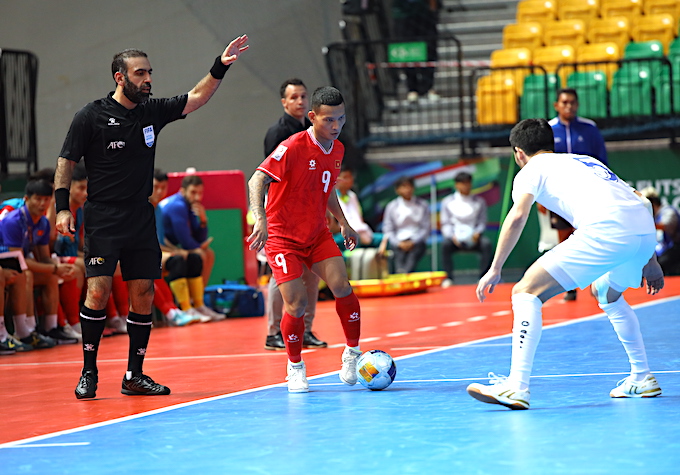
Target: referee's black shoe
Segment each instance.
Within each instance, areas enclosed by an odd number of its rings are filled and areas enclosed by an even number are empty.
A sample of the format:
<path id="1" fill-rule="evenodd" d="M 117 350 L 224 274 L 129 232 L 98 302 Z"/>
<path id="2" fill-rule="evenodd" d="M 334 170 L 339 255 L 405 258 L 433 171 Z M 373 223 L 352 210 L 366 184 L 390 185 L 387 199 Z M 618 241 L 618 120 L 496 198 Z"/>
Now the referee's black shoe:
<path id="1" fill-rule="evenodd" d="M 123 379 L 121 393 L 127 395 L 170 395 L 170 389 L 153 381 L 153 379 L 148 376 L 141 373 L 131 375 L 131 379 L 127 379 L 127 374 Z"/>
<path id="2" fill-rule="evenodd" d="M 79 399 L 94 398 L 96 394 L 98 380 L 98 376 L 96 370 L 87 369 L 83 369 L 82 372 L 81 377 L 75 391 L 76 398 Z"/>
<path id="3" fill-rule="evenodd" d="M 303 339 L 303 348 L 325 348 L 328 346 L 327 343 L 319 339 L 310 331 L 305 331 Z"/>

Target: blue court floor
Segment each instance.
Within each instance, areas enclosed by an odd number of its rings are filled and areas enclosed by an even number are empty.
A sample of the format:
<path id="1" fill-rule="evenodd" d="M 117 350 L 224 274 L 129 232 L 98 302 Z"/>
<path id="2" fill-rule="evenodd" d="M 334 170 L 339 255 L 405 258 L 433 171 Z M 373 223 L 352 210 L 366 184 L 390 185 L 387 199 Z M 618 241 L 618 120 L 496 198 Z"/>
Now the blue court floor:
<path id="1" fill-rule="evenodd" d="M 613 399 L 607 394 L 630 369 L 624 352 L 605 316 L 596 316 L 545 329 L 537 355 L 531 389 L 531 410 L 513 412 L 501 406 L 479 403 L 464 391 L 469 382 L 484 381 L 489 371 L 507 375 L 510 356 L 509 337 L 494 338 L 398 359 L 397 381 L 385 391 L 377 392 L 341 385 L 336 372 L 311 379 L 311 393 L 290 395 L 283 384 L 208 399 L 66 432 L 0 446 L 0 474 L 119 474 L 123 473 L 266 474 L 612 474 L 680 474 L 680 300 L 676 297 L 637 307 L 651 366 L 663 390 L 663 396 L 649 399 Z"/>

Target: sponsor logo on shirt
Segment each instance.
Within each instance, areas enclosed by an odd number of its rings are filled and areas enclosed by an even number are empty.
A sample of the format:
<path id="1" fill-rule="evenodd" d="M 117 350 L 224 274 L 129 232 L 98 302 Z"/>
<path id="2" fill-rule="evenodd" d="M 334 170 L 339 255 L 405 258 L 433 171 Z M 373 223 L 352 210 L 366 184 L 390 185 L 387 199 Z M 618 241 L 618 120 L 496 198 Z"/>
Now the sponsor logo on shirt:
<path id="1" fill-rule="evenodd" d="M 309 170 L 316 170 L 316 164 L 317 166 L 316 160 L 312 159 L 309 162 Z"/>
<path id="2" fill-rule="evenodd" d="M 153 125 L 149 125 L 151 126 L 144 127 L 143 130 L 144 139 L 147 146 L 147 147 L 151 148 L 154 144 L 155 140 L 155 135 Z"/>
<path id="3" fill-rule="evenodd" d="M 108 150 L 122 149 L 125 147 L 126 143 L 123 141 L 113 141 L 109 143 L 107 147 Z"/>
<path id="4" fill-rule="evenodd" d="M 106 125 L 111 126 L 119 126 L 120 124 L 121 123 L 117 122 L 115 118 L 111 117 L 110 119 L 109 117 L 108 124 Z"/>
<path id="5" fill-rule="evenodd" d="M 287 149 L 287 147 L 283 145 L 279 145 L 272 154 L 272 158 L 278 161 L 280 161 Z"/>
<path id="6" fill-rule="evenodd" d="M 88 264 L 89 265 L 93 266 L 96 265 L 100 265 L 104 264 L 105 260 L 103 257 L 93 257 L 89 259 Z"/>

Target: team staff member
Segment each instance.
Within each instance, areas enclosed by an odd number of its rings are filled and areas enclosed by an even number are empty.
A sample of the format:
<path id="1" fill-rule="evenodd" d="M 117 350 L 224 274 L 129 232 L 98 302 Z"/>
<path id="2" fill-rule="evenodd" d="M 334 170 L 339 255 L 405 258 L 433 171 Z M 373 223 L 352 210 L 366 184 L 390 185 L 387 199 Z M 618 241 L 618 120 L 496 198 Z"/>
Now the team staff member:
<path id="1" fill-rule="evenodd" d="M 80 313 L 83 340 L 84 366 L 75 393 L 78 399 L 95 397 L 98 379 L 96 362 L 98 347 L 106 319 L 105 308 L 111 290 L 112 276 L 119 260 L 130 291 L 130 311 L 127 321 L 130 342 L 127 371 L 123 379 L 121 393 L 129 395 L 168 395 L 171 389 L 157 383 L 141 372 L 150 334 L 152 317 L 153 281 L 161 276 L 161 253 L 157 238 L 153 206 L 147 201 L 152 192 L 156 136 L 165 125 L 190 113 L 204 105 L 218 88 L 228 68 L 247 47 L 247 36 L 243 35 L 233 40 L 216 60 L 209 73 L 189 93 L 165 99 L 151 99 L 151 66 L 146 54 L 140 50 L 128 49 L 114 56 L 112 68 L 116 89 L 106 97 L 88 104 L 75 115 L 58 160 L 55 179 L 57 216 L 56 227 L 61 234 L 73 234 L 75 220 L 69 209 L 69 188 L 73 168 L 84 156 L 88 177 L 88 200 L 85 205 L 85 259 L 88 281 L 87 296 Z"/>
<path id="2" fill-rule="evenodd" d="M 268 129 L 264 141 L 265 159 L 269 156 L 281 142 L 296 133 L 306 130 L 312 125 L 307 116 L 309 109 L 309 102 L 307 89 L 303 81 L 297 78 L 292 78 L 284 81 L 280 88 L 281 103 L 285 112 L 278 121 Z M 267 307 L 268 329 L 264 348 L 268 350 L 286 350 L 280 327 L 283 309 L 283 300 L 276 281 L 272 275 L 269 282 L 269 289 L 267 299 Z M 305 327 L 303 342 L 303 348 L 327 348 L 327 343 L 317 338 L 312 332 L 312 326 L 315 315 L 319 288 L 319 277 L 304 266 L 302 278 L 307 292 L 307 304 L 304 315 Z"/>
<path id="3" fill-rule="evenodd" d="M 360 327 L 360 304 L 349 283 L 343 257 L 326 224 L 326 209 L 337 218 L 348 249 L 353 249 L 359 237 L 349 225 L 338 202 L 335 184 L 344 155 L 344 147 L 337 139 L 345 122 L 344 98 L 336 88 L 324 87 L 316 90 L 312 96 L 312 110 L 308 113 L 313 126 L 285 140 L 257 169 L 249 181 L 249 202 L 255 221 L 252 234 L 247 238 L 250 249 L 258 251 L 265 246 L 268 261 L 283 297 L 284 309 L 281 325 L 289 361 L 287 368 L 288 392 L 309 392 L 305 365 L 301 358 L 304 330 L 304 314 L 308 294 L 302 280 L 303 267 L 307 266 L 324 280 L 335 297 L 336 309 L 342 325 L 347 345 L 343 351 L 340 378 L 345 384 L 353 385 L 357 383 L 356 362 L 361 354 L 359 347 Z M 268 187 L 266 213 L 263 200 Z"/>

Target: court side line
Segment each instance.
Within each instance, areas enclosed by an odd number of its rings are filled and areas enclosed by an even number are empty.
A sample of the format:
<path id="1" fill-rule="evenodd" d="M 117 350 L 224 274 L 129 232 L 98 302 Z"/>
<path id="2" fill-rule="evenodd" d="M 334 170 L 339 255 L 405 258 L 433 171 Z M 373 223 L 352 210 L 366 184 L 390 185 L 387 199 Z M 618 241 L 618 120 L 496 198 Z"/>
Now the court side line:
<path id="1" fill-rule="evenodd" d="M 44 440 L 62 435 L 66 435 L 137 419 L 157 414 L 161 414 L 173 410 L 251 393 L 269 389 L 285 387 L 285 382 L 235 392 L 181 403 L 153 410 L 74 428 L 0 444 L 0 449 L 11 448 L 16 448 L 21 445 Z M 490 337 L 474 341 L 456 344 L 436 349 L 428 350 L 395 358 L 395 360 L 401 360 L 448 350 L 459 347 L 470 346 L 471 344 L 485 342 L 508 337 L 510 334 L 500 336 Z M 599 313 L 589 316 L 547 326 L 544 330 L 602 318 L 605 314 Z M 661 304 L 680 299 L 680 295 L 634 305 L 634 309 Z M 340 371 L 336 370 L 307 378 L 313 380 L 336 374 Z"/>

